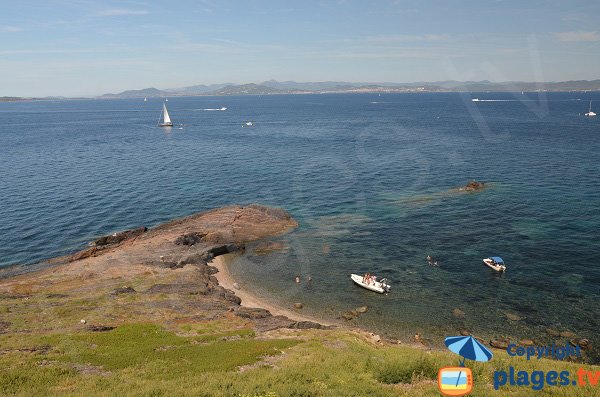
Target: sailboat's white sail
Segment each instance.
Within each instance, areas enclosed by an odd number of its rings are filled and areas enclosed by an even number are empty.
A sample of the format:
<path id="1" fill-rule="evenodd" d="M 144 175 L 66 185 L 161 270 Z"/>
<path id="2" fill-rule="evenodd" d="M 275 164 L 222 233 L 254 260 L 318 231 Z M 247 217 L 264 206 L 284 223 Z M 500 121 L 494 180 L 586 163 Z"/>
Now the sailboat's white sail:
<path id="1" fill-rule="evenodd" d="M 596 116 L 596 113 L 591 110 L 592 108 L 592 102 L 590 99 L 589 109 L 587 113 L 585 113 L 585 116 L 591 117 L 592 116 Z"/>
<path id="2" fill-rule="evenodd" d="M 163 123 L 166 124 L 172 124 L 170 117 L 165 104 L 163 102 Z"/>
<path id="3" fill-rule="evenodd" d="M 159 124 L 157 124 L 161 127 L 172 127 L 173 125 L 172 121 L 171 120 L 165 103 L 163 103 L 163 107 L 161 115 L 162 120 L 162 124 L 159 118 Z"/>

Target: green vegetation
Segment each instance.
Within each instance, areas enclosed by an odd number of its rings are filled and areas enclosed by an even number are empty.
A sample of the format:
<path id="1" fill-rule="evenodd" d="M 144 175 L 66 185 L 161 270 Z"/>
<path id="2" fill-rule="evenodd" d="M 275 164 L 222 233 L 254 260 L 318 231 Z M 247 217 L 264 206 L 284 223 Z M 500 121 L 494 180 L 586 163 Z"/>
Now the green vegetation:
<path id="1" fill-rule="evenodd" d="M 33 396 L 59 395 L 78 396 L 130 395 L 135 396 L 233 396 L 256 397 L 294 396 L 439 396 L 436 380 L 439 367 L 457 365 L 457 356 L 447 352 L 431 352 L 407 346 L 373 344 L 361 335 L 350 331 L 282 330 L 258 337 L 235 321 L 221 321 L 181 324 L 176 333 L 154 324 L 127 324 L 106 332 L 76 332 L 61 334 L 0 334 L 0 395 Z M 494 369 L 513 366 L 519 370 L 569 370 L 573 374 L 582 365 L 548 360 L 528 361 L 511 357 L 497 351 L 492 362 L 471 364 L 475 380 L 474 396 L 530 396 L 533 392 L 529 387 L 506 387 L 496 391 L 492 387 Z M 546 387 L 535 395 L 572 396 L 592 396 L 597 388 L 561 387 Z"/>

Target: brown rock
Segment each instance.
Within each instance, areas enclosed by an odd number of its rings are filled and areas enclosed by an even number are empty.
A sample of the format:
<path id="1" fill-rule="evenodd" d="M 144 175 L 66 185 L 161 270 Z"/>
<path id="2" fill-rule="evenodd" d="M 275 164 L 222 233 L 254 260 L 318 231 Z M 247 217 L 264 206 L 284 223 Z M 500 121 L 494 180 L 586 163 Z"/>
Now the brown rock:
<path id="1" fill-rule="evenodd" d="M 297 309 L 301 309 L 303 308 L 303 304 L 299 302 L 298 302 L 294 304 L 294 307 Z"/>
<path id="2" fill-rule="evenodd" d="M 115 295 L 127 294 L 136 293 L 136 290 L 133 288 L 129 286 L 125 286 L 127 287 L 123 287 L 117 288 L 110 294 Z"/>
<path id="3" fill-rule="evenodd" d="M 128 239 L 139 236 L 147 231 L 147 227 L 140 227 L 135 229 L 114 233 L 114 234 L 101 237 L 94 242 L 94 245 L 98 247 L 107 245 L 116 244 Z"/>
<path id="4" fill-rule="evenodd" d="M 576 336 L 576 334 L 572 332 L 568 331 L 563 331 L 558 334 L 562 337 L 567 338 L 572 338 Z"/>
<path id="5" fill-rule="evenodd" d="M 454 308 L 452 313 L 454 317 L 459 318 L 464 318 L 465 316 L 465 312 L 458 308 Z"/>
<path id="6" fill-rule="evenodd" d="M 504 312 L 505 316 L 511 321 L 520 321 L 524 319 L 526 318 L 522 316 L 512 313 L 508 312 Z"/>
<path id="7" fill-rule="evenodd" d="M 560 332 L 554 329 L 548 328 L 547 327 L 546 332 L 547 334 L 553 337 L 557 337 L 560 336 Z"/>
<path id="8" fill-rule="evenodd" d="M 92 332 L 104 332 L 109 331 L 115 329 L 115 327 L 114 326 L 94 325 L 89 325 L 85 328 L 88 330 Z"/>
<path id="9" fill-rule="evenodd" d="M 202 239 L 206 234 L 207 233 L 202 233 L 194 232 L 192 233 L 188 233 L 180 236 L 176 239 L 174 243 L 177 245 L 193 246 L 194 245 L 201 241 Z"/>
<path id="10" fill-rule="evenodd" d="M 531 346 L 535 345 L 535 342 L 533 340 L 529 339 L 524 339 L 519 342 L 519 344 L 525 346 Z"/>
<path id="11" fill-rule="evenodd" d="M 366 313 L 368 311 L 368 307 L 366 306 L 362 306 L 357 308 L 354 310 L 358 313 Z"/>
<path id="12" fill-rule="evenodd" d="M 505 349 L 507 348 L 509 343 L 510 343 L 510 340 L 505 338 L 496 338 L 498 339 L 493 339 L 489 342 L 492 347 L 500 349 Z"/>

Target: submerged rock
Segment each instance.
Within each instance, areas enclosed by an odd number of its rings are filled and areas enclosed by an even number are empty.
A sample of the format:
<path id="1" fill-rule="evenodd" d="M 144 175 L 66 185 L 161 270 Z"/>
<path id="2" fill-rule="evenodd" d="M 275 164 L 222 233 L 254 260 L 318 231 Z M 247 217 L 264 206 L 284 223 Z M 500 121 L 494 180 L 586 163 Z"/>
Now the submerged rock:
<path id="1" fill-rule="evenodd" d="M 268 242 L 263 242 L 256 246 L 253 251 L 254 255 L 263 256 L 261 255 L 266 255 L 272 252 L 277 251 L 288 251 L 290 247 L 286 241 L 266 241 Z"/>
<path id="2" fill-rule="evenodd" d="M 465 316 L 465 312 L 458 308 L 454 308 L 452 313 L 454 317 L 459 318 L 464 318 Z"/>
<path id="3" fill-rule="evenodd" d="M 294 304 L 294 307 L 297 309 L 301 309 L 303 308 L 303 304 L 299 302 L 298 302 Z"/>
<path id="4" fill-rule="evenodd" d="M 362 313 L 366 313 L 368 311 L 368 307 L 366 306 L 362 306 L 357 308 L 356 309 L 355 311 L 362 314 Z"/>
<path id="5" fill-rule="evenodd" d="M 527 317 L 517 315 L 513 313 L 508 312 L 504 312 L 505 316 L 511 321 L 520 321 L 525 319 Z"/>

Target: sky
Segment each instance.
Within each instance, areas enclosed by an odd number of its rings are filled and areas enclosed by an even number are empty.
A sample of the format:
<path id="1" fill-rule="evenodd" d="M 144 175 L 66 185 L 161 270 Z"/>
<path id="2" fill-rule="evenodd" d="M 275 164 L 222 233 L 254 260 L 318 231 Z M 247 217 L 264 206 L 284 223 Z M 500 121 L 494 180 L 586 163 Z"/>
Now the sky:
<path id="1" fill-rule="evenodd" d="M 600 2 L 572 0 L 461 0 L 430 1 L 424 0 L 337 0 L 333 1 L 289 0 L 174 0 L 168 1 L 0 0 L 0 96 L 87 96 L 151 87 L 162 89 L 214 83 L 259 83 L 266 80 L 376 82 L 459 81 L 558 81 L 600 78 Z"/>

